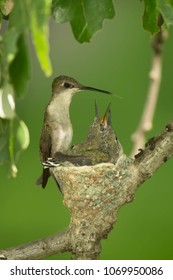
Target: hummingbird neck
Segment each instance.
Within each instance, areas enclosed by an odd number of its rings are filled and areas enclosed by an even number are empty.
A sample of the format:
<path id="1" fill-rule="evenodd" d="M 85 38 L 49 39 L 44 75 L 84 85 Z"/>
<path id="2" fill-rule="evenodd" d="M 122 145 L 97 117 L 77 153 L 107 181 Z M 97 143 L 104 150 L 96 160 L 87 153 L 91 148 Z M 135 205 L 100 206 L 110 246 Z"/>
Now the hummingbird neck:
<path id="1" fill-rule="evenodd" d="M 53 96 L 49 104 L 48 105 L 47 110 L 48 116 L 50 119 L 50 121 L 55 121 L 61 124 L 62 124 L 66 122 L 70 122 L 70 116 L 69 112 L 72 96 L 70 95 L 65 94 L 61 93 L 63 94 L 58 94 Z"/>
<path id="2" fill-rule="evenodd" d="M 62 94 L 58 94 L 52 97 L 51 101 L 50 102 L 47 107 L 46 114 L 46 118 L 48 123 L 49 123 L 51 138 L 52 138 L 51 155 L 52 157 L 57 151 L 64 153 L 67 151 L 71 144 L 73 133 L 72 125 L 71 122 L 70 118 L 69 109 L 72 97 L 72 95 L 68 95 L 64 93 L 64 96 L 62 92 Z"/>

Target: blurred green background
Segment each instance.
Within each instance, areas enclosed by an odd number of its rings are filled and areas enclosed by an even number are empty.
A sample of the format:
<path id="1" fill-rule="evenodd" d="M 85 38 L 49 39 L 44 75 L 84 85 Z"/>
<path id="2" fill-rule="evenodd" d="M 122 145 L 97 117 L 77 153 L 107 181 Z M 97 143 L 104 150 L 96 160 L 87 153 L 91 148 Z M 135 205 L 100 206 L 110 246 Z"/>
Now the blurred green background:
<path id="1" fill-rule="evenodd" d="M 93 39 L 91 43 L 80 44 L 74 39 L 69 24 L 58 25 L 51 19 L 50 24 L 50 33 L 51 57 L 53 65 L 53 75 L 48 80 L 41 71 L 32 47 L 30 49 L 32 57 L 32 77 L 28 87 L 27 95 L 17 103 L 17 109 L 21 118 L 25 121 L 30 131 L 31 142 L 27 151 L 21 155 L 19 166 L 19 173 L 17 179 L 7 179 L 8 166 L 0 167 L 0 248 L 14 246 L 47 236 L 62 230 L 67 227 L 70 219 L 68 211 L 63 204 L 63 199 L 52 179 L 50 180 L 46 189 L 35 186 L 35 182 L 41 172 L 38 146 L 44 110 L 50 98 L 51 84 L 53 77 L 63 74 L 71 76 L 84 84 L 108 90 L 119 95 L 123 98 L 111 97 L 97 93 L 91 92 L 80 93 L 74 97 L 71 107 L 71 117 L 74 128 L 73 144 L 85 139 L 88 128 L 92 121 L 94 114 L 94 100 L 97 99 L 101 115 L 111 100 L 113 125 L 124 148 L 125 152 L 129 154 L 132 148 L 131 135 L 137 127 L 143 107 L 148 87 L 148 74 L 151 63 L 152 53 L 150 45 L 151 41 L 150 35 L 142 29 L 143 4 L 139 1 L 124 1 L 115 1 L 116 7 L 116 16 L 114 20 L 105 20 L 103 28 Z M 172 171 L 173 165 L 173 160 L 169 160 L 150 180 L 140 187 L 133 202 L 125 206 L 120 210 L 117 222 L 107 240 L 102 241 L 102 249 L 101 259 L 173 259 L 173 175 Z M 164 46 L 163 65 L 163 74 L 160 95 L 154 120 L 154 126 L 151 132 L 147 134 L 147 139 L 159 133 L 172 118 L 173 64 L 173 32 L 171 31 L 169 37 Z M 65 253 L 50 257 L 57 259 L 70 259 L 70 254 Z"/>

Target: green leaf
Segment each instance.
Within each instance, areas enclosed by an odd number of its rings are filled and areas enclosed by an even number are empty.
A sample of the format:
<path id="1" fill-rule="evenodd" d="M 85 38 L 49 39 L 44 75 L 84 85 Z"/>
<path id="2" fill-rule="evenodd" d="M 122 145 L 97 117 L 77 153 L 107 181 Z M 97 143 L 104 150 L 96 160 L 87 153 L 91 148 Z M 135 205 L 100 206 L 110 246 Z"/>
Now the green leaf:
<path id="1" fill-rule="evenodd" d="M 48 16 L 50 15 L 51 1 L 52 0 L 39 0 L 35 1 L 31 0 L 27 0 L 30 2 L 30 6 L 31 26 L 31 32 L 33 41 L 36 51 L 41 67 L 44 72 L 46 76 L 50 76 L 52 74 L 52 70 L 51 63 L 49 57 L 49 44 L 48 37 L 49 33 L 48 26 Z"/>
<path id="2" fill-rule="evenodd" d="M 75 7 L 78 0 L 77 0 L 75 4 L 73 0 L 53 0 L 52 3 L 52 12 L 54 16 L 54 19 L 59 23 L 63 23 L 67 21 L 71 21 L 73 18 L 75 14 Z"/>
<path id="3" fill-rule="evenodd" d="M 17 117 L 15 119 L 10 121 L 9 126 L 9 151 L 11 166 L 10 172 L 12 177 L 16 177 L 18 172 L 17 165 L 18 160 L 21 153 L 24 150 L 29 146 L 30 139 L 29 138 L 29 132 L 27 127 L 24 122 Z"/>
<path id="4" fill-rule="evenodd" d="M 39 1 L 29 0 L 24 1 L 22 0 L 16 0 L 14 3 L 14 7 L 10 15 L 8 28 L 4 34 L 3 33 L 3 38 L 0 52 L 2 64 L 2 75 L 3 75 L 1 83 L 6 83 L 10 81 L 13 85 L 16 95 L 19 97 L 25 93 L 26 83 L 29 78 L 30 74 L 28 54 L 27 49 L 28 48 L 25 42 L 24 34 L 30 30 L 40 64 L 46 75 L 48 76 L 52 73 L 51 63 L 49 57 L 48 27 L 48 17 L 50 10 L 51 0 L 37 0 Z"/>
<path id="5" fill-rule="evenodd" d="M 49 33 L 48 24 L 48 17 L 50 14 L 51 0 L 36 0 L 38 1 L 32 0 L 16 0 L 14 7 L 10 15 L 9 25 L 9 29 L 7 33 L 8 33 L 10 29 L 14 28 L 19 37 L 20 33 L 24 33 L 29 30 L 31 34 L 33 42 L 40 65 L 46 76 L 51 76 L 52 70 L 51 63 L 49 57 L 49 42 L 48 37 Z"/>
<path id="6" fill-rule="evenodd" d="M 0 91 L 0 118 L 7 119 L 13 119 L 15 116 L 15 104 L 14 99 L 13 88 L 8 84 L 1 88 Z"/>
<path id="7" fill-rule="evenodd" d="M 22 151 L 28 148 L 30 140 L 29 136 L 29 132 L 27 127 L 25 123 L 17 117 L 13 118 L 15 119 L 9 120 L 4 120 L 0 119 L 0 164 L 7 162 L 10 164 L 10 176 L 15 177 L 16 177 L 18 171 L 17 168 L 17 164 Z"/>
<path id="8" fill-rule="evenodd" d="M 173 25 L 173 0 L 144 0 L 145 5 L 144 10 L 143 21 L 143 25 L 144 29 L 145 29 L 153 34 L 159 31 L 158 22 L 158 17 L 159 13 L 162 15 L 164 22 L 167 28 L 171 25 Z"/>
<path id="9" fill-rule="evenodd" d="M 144 0 L 144 4 L 145 4 L 144 8 L 143 21 L 143 25 L 144 29 L 145 29 L 153 34 L 159 31 L 158 24 L 157 25 L 158 16 L 157 5 L 156 0 Z"/>
<path id="10" fill-rule="evenodd" d="M 162 15 L 162 16 L 167 27 L 170 27 L 168 26 L 173 25 L 173 0 L 157 0 L 157 6 L 159 11 Z"/>
<path id="11" fill-rule="evenodd" d="M 30 77 L 30 68 L 28 54 L 27 47 L 23 33 L 22 33 L 18 39 L 17 46 L 17 53 L 15 57 L 10 66 L 9 70 L 12 84 L 13 84 L 16 95 L 16 96 L 20 97 L 21 96 L 25 93 L 26 85 L 27 82 Z M 21 70 L 22 68 L 22 72 Z"/>
<path id="12" fill-rule="evenodd" d="M 14 4 L 14 8 L 12 10 L 10 14 L 9 21 L 9 29 L 16 27 L 15 28 L 17 33 L 23 32 L 27 30 L 29 30 L 30 16 L 30 9 L 29 5 L 28 0 L 25 1 L 21 0 L 15 0 Z"/>
<path id="13" fill-rule="evenodd" d="M 60 23 L 70 21 L 75 38 L 81 43 L 84 42 L 89 42 L 92 37 L 98 30 L 102 28 L 103 20 L 107 18 L 111 19 L 114 17 L 115 13 L 113 5 L 112 0 L 76 0 L 75 2 L 71 0 L 53 0 L 52 7 L 53 14 L 56 21 Z"/>
<path id="14" fill-rule="evenodd" d="M 18 123 L 16 129 L 16 137 L 17 149 L 20 150 L 20 149 L 23 150 L 27 149 L 29 145 L 30 140 L 29 133 L 28 129 L 26 125 L 23 120 L 17 119 Z"/>
<path id="15" fill-rule="evenodd" d="M 16 30 L 15 27 L 13 27 L 4 34 L 2 44 L 2 60 L 4 68 L 8 68 L 8 64 L 10 64 L 13 60 L 17 51 L 17 41 L 19 34 Z"/>

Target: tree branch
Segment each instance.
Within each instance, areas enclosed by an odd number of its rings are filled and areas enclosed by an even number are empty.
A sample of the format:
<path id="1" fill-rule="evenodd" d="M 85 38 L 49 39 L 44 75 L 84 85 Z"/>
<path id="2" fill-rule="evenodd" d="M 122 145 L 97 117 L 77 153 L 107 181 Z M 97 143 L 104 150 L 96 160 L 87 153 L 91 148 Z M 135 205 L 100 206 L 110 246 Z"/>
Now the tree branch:
<path id="1" fill-rule="evenodd" d="M 100 251 L 100 240 L 107 237 L 116 222 L 118 211 L 123 205 L 132 201 L 139 186 L 152 176 L 156 170 L 164 164 L 173 154 L 173 121 L 165 127 L 162 133 L 148 141 L 144 150 L 140 150 L 134 159 L 128 158 L 125 154 L 121 154 L 116 163 L 103 163 L 92 166 L 86 166 L 76 167 L 68 164 L 61 166 L 51 168 L 52 173 L 60 179 L 63 186 L 64 203 L 69 209 L 71 217 L 71 221 L 68 229 L 61 233 L 21 246 L 0 251 L 0 257 L 6 259 L 36 259 L 45 257 L 59 252 L 72 251 L 74 259 L 98 259 Z"/>
<path id="2" fill-rule="evenodd" d="M 69 234 L 68 230 L 67 230 L 60 233 L 41 239 L 22 245 L 14 247 L 8 249 L 0 250 L 0 259 L 17 260 L 38 259 L 39 259 L 58 253 L 56 252 L 60 253 L 71 250 L 70 249 L 70 243 Z"/>
<path id="3" fill-rule="evenodd" d="M 165 40 L 167 37 L 167 31 L 161 29 L 162 23 L 163 25 L 163 20 L 161 15 L 159 15 L 158 22 L 158 26 L 160 27 L 160 31 L 155 35 L 152 45 L 154 54 L 153 53 L 153 57 L 151 69 L 149 74 L 150 82 L 149 88 L 148 90 L 148 94 L 142 115 L 137 130 L 133 133 L 132 138 L 134 145 L 130 156 L 134 156 L 137 152 L 139 148 L 143 148 L 145 143 L 145 134 L 146 132 L 151 130 L 152 128 L 153 119 L 157 102 L 160 87 L 162 68 L 162 50 L 163 44 Z"/>

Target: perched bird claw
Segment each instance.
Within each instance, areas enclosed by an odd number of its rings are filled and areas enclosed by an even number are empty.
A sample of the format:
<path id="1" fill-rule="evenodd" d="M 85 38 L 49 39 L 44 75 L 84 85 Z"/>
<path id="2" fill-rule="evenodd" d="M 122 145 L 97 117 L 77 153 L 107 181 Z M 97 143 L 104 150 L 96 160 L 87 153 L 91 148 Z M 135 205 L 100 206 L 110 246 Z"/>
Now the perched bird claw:
<path id="1" fill-rule="evenodd" d="M 55 162 L 53 159 L 54 158 L 49 158 L 44 162 L 42 162 L 43 168 L 45 169 L 53 167 L 57 167 L 61 165 L 60 164 Z"/>

